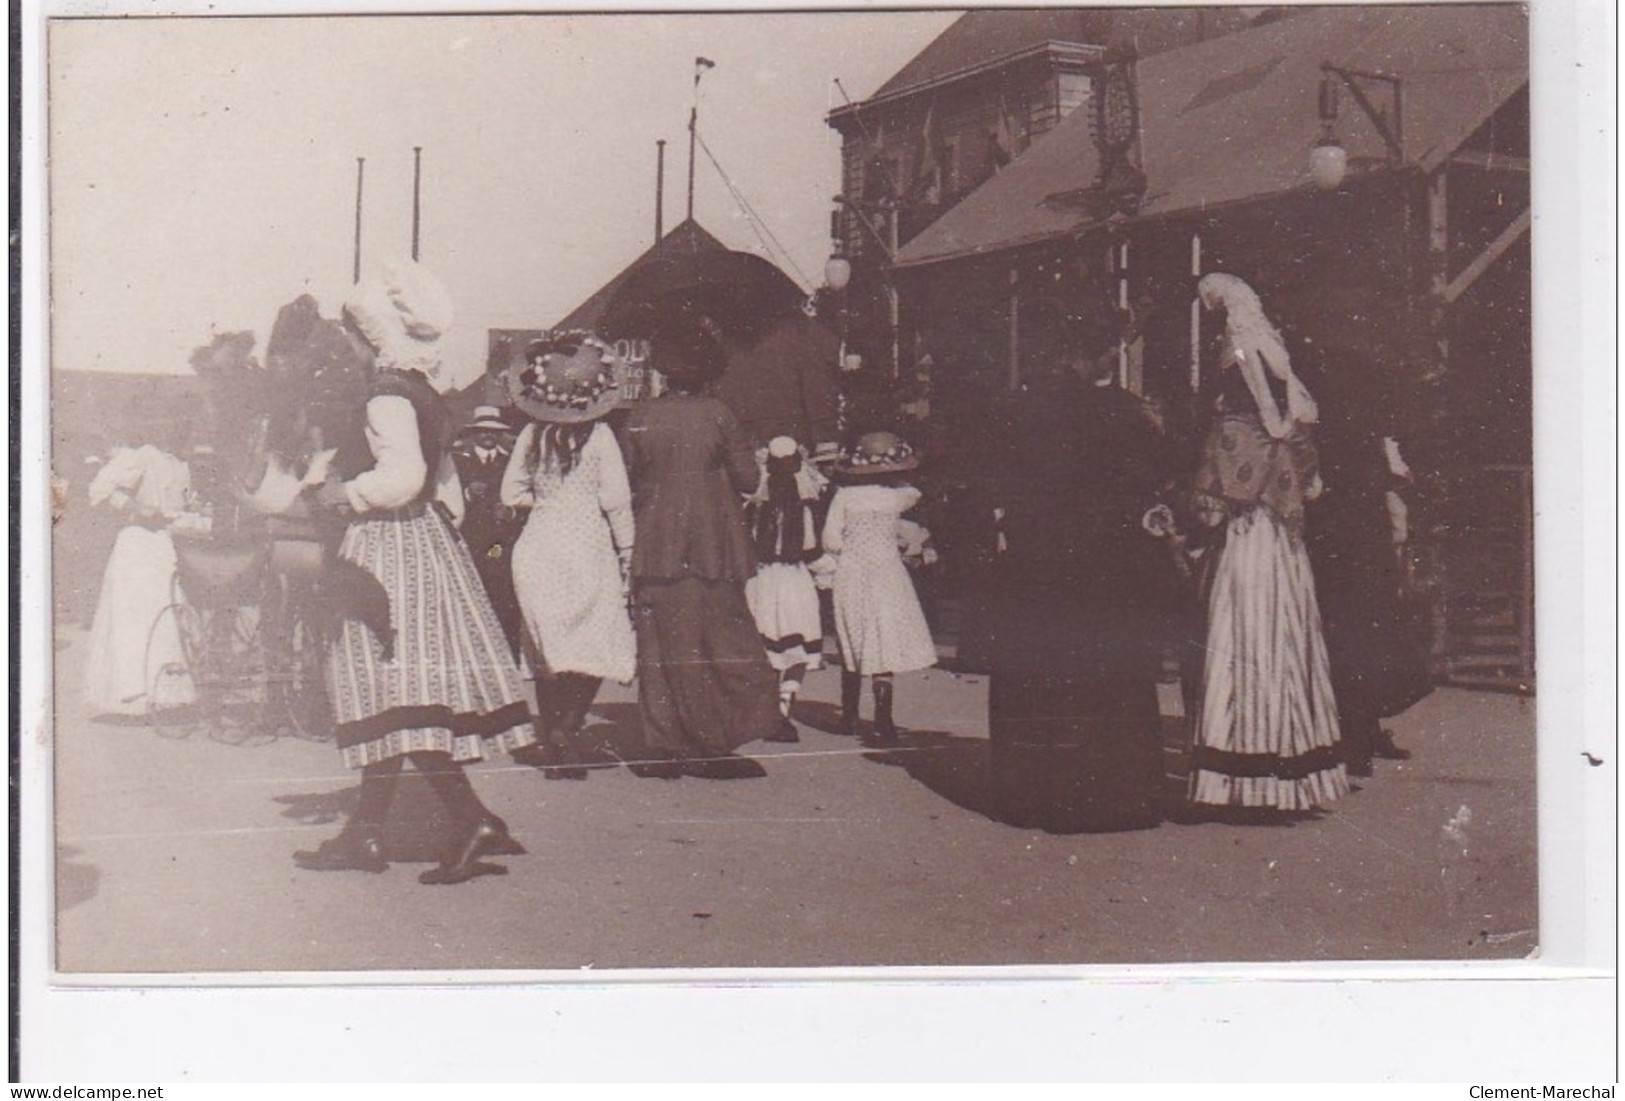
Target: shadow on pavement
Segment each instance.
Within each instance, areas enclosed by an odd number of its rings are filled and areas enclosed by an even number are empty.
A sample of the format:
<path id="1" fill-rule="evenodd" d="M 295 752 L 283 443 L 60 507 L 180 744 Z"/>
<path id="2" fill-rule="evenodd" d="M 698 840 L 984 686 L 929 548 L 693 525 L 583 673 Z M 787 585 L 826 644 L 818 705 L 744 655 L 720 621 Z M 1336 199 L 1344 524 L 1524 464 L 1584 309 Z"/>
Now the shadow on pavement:
<path id="1" fill-rule="evenodd" d="M 333 823 L 345 819 L 354 810 L 359 790 L 358 786 L 330 792 L 303 793 L 275 796 L 272 801 L 283 805 L 282 816 L 311 825 Z"/>
<path id="2" fill-rule="evenodd" d="M 819 701 L 797 700 L 792 714 L 795 721 L 819 731 L 831 734 L 841 734 L 841 711 L 838 705 Z M 870 724 L 865 721 L 860 723 L 860 732 L 869 729 Z"/>
<path id="3" fill-rule="evenodd" d="M 876 748 L 864 754 L 865 759 L 881 765 L 901 768 L 914 780 L 955 805 L 999 823 L 1019 829 L 1058 834 L 1082 834 L 1131 832 L 1157 828 L 1168 812 L 1159 804 L 1159 810 L 1128 819 L 1115 812 L 1108 818 L 1094 818 L 1087 807 L 1055 807 L 1040 817 L 1029 814 L 1031 808 L 1018 809 L 1002 806 L 996 795 L 991 766 L 991 744 L 983 739 L 962 737 L 938 731 L 905 731 L 897 748 Z"/>
<path id="4" fill-rule="evenodd" d="M 434 862 L 443 858 L 454 833 L 453 822 L 442 801 L 420 774 L 408 768 L 401 775 L 390 804 L 381 838 L 386 858 L 392 862 Z M 358 799 L 359 785 L 327 792 L 275 795 L 272 801 L 283 806 L 282 816 L 310 825 L 343 824 L 354 811 Z"/>
<path id="5" fill-rule="evenodd" d="M 56 874 L 56 904 L 59 913 L 89 900 L 96 896 L 101 876 L 99 869 L 92 865 L 74 862 L 73 858 L 80 855 L 81 851 L 73 846 L 59 845 L 57 849 Z"/>

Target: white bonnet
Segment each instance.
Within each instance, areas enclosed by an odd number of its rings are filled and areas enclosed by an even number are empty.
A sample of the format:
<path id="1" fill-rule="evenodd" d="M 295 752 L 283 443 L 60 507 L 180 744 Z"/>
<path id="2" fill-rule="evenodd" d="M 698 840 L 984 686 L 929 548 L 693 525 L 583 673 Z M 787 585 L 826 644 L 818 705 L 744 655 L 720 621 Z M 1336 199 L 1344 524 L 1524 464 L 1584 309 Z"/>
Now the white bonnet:
<path id="1" fill-rule="evenodd" d="M 453 322 L 453 308 L 450 294 L 440 280 L 414 260 L 390 261 L 354 288 L 344 308 L 377 351 L 380 366 L 401 369 L 419 369 L 432 376 L 440 366 L 439 342 Z"/>

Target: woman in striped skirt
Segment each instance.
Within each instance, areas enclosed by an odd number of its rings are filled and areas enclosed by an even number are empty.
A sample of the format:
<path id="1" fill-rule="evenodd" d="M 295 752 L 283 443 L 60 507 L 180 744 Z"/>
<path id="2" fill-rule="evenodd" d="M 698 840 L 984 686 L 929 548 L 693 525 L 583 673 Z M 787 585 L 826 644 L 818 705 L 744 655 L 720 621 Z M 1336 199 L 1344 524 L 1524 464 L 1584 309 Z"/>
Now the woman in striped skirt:
<path id="1" fill-rule="evenodd" d="M 425 884 L 450 884 L 507 870 L 483 857 L 524 852 L 501 820 L 483 805 L 463 770 L 463 763 L 531 744 L 534 734 L 517 666 L 470 557 L 451 524 L 461 505 L 454 467 L 446 450 L 445 408 L 428 379 L 438 370 L 438 338 L 450 320 L 445 291 L 418 267 L 403 264 L 380 281 L 363 284 L 345 310 L 351 336 L 367 345 L 375 367 L 368 395 L 348 438 L 339 439 L 331 478 L 317 490 L 318 502 L 350 513 L 338 555 L 374 576 L 388 594 L 389 628 L 383 631 L 347 618 L 329 656 L 329 684 L 338 741 L 346 765 L 362 770 L 359 804 L 339 836 L 310 851 L 295 853 L 295 862 L 306 869 L 383 871 L 387 866 L 380 835 L 404 761 L 410 760 L 446 805 L 453 823 L 440 865 L 418 876 Z"/>
<path id="2" fill-rule="evenodd" d="M 1221 409 L 1204 445 L 1195 486 L 1206 523 L 1224 526 L 1224 542 L 1208 580 L 1205 669 L 1194 728 L 1191 797 L 1197 804 L 1303 811 L 1326 805 L 1349 791 L 1340 753 L 1339 726 L 1314 584 L 1303 536 L 1304 508 L 1321 490 L 1310 426 L 1318 419 L 1314 401 L 1293 371 L 1284 345 L 1249 285 L 1234 276 L 1215 272 L 1202 278 L 1199 290 L 1205 306 L 1226 311 L 1226 326 L 1218 380 Z"/>

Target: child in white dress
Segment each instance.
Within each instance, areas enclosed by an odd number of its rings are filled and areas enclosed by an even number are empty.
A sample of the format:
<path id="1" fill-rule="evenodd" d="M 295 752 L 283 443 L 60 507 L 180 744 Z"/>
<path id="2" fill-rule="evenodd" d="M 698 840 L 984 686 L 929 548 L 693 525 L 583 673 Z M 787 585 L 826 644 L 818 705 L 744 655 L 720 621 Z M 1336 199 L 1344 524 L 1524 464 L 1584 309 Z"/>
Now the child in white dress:
<path id="1" fill-rule="evenodd" d="M 823 532 L 824 549 L 837 560 L 833 579 L 835 623 L 843 657 L 842 693 L 843 733 L 856 734 L 862 677 L 872 677 L 874 696 L 874 742 L 895 745 L 898 735 L 892 713 L 894 674 L 928 668 L 937 662 L 935 647 L 898 542 L 899 519 L 921 499 L 920 491 L 899 479 L 919 465 L 911 447 L 889 431 L 864 435 L 835 468 L 844 482 L 832 501 Z"/>

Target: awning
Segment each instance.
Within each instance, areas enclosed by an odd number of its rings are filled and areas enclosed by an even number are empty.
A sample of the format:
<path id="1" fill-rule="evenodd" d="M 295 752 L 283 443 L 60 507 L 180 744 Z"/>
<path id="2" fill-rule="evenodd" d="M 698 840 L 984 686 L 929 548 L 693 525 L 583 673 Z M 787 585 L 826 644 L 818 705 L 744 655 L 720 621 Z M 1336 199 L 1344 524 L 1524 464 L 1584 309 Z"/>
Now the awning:
<path id="1" fill-rule="evenodd" d="M 1402 80 L 1405 163 L 1429 172 L 1443 163 L 1496 111 L 1528 83 L 1528 18 L 1522 5 L 1444 5 L 1321 9 L 1146 58 L 1138 64 L 1143 166 L 1150 184 L 1138 215 L 1143 218 L 1180 214 L 1264 198 L 1311 186 L 1308 151 L 1319 135 L 1318 96 L 1322 63 L 1397 76 Z M 1075 234 L 1100 220 L 1078 197 L 1097 177 L 1098 165 L 1088 109 L 1079 110 L 900 249 L 896 266 L 907 268 L 1001 251 Z M 1336 130 L 1353 163 L 1386 158 L 1382 136 L 1346 95 Z"/>

